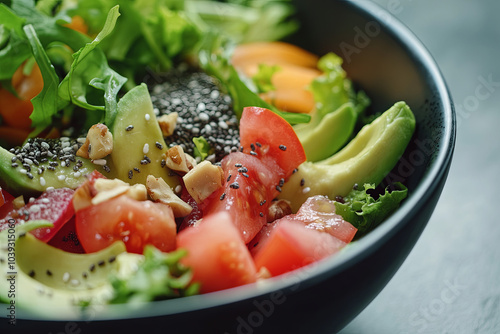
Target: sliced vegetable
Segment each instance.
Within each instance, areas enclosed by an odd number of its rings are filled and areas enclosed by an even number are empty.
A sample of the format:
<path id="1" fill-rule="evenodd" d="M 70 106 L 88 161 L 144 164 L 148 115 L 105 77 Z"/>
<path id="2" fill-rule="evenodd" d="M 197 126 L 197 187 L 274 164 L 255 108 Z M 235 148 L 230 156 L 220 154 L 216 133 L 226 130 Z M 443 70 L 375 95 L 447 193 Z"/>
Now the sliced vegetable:
<path id="1" fill-rule="evenodd" d="M 324 258 L 337 252 L 345 246 L 345 242 L 338 239 L 327 233 L 323 233 L 315 230 L 307 229 L 304 224 L 288 220 L 284 217 L 277 227 L 270 233 L 269 237 L 266 241 L 254 256 L 255 264 L 257 269 L 265 268 L 270 272 L 272 276 L 277 276 L 299 268 Z"/>
<path id="2" fill-rule="evenodd" d="M 235 227 L 232 222 L 229 214 L 225 212 L 221 212 L 209 216 L 205 216 L 199 225 L 187 228 L 179 233 L 177 240 L 178 249 L 187 249 L 187 256 L 181 259 L 181 263 L 193 269 L 193 281 L 201 283 L 200 292 L 204 293 L 222 290 L 254 282 L 256 281 L 256 271 L 254 263 L 246 246 L 241 238 L 240 233 Z"/>
<path id="3" fill-rule="evenodd" d="M 145 246 L 151 244 L 162 251 L 167 252 L 175 249 L 176 243 L 176 226 L 172 209 L 164 204 L 147 201 L 137 201 L 125 195 L 122 195 L 96 205 L 92 205 L 76 212 L 76 229 L 78 238 L 87 253 L 91 253 L 104 249 L 115 241 L 119 240 L 124 242 L 128 252 L 142 254 Z"/>
<path id="4" fill-rule="evenodd" d="M 330 199 L 334 199 L 338 196 L 346 196 L 351 190 L 355 184 L 372 183 L 378 185 L 397 163 L 404 152 L 413 134 L 415 127 L 415 118 L 409 106 L 404 102 L 398 102 L 371 123 L 363 128 L 344 148 L 328 159 L 316 163 L 308 162 L 301 165 L 297 173 L 293 174 L 283 188 L 279 197 L 290 201 L 293 210 L 297 210 L 309 197 L 316 195 L 327 195 Z"/>
<path id="5" fill-rule="evenodd" d="M 41 196 L 28 202 L 26 205 L 18 210 L 11 211 L 4 219 L 0 220 L 0 230 L 5 230 L 8 226 L 9 219 L 14 219 L 17 224 L 24 224 L 24 222 L 34 220 L 46 220 L 54 225 L 49 228 L 36 229 L 30 232 L 35 236 L 42 241 L 47 242 L 70 220 L 74 213 L 72 202 L 73 190 L 68 188 L 60 188 L 44 192 Z"/>

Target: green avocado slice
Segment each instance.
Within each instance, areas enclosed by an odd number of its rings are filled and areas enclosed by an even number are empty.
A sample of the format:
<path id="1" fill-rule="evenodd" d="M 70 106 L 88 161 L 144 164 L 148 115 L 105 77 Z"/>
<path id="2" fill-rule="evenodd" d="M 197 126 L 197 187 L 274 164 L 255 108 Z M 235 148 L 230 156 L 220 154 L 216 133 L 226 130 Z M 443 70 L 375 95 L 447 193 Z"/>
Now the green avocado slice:
<path id="1" fill-rule="evenodd" d="M 326 114 L 321 120 L 317 114 L 313 114 L 312 118 L 310 123 L 294 125 L 294 129 L 305 150 L 306 154 L 307 160 L 313 162 L 322 160 L 327 158 L 339 150 L 347 141 L 351 135 L 356 123 L 357 118 L 357 114 L 352 103 L 348 102 L 339 107 L 336 111 Z"/>
<path id="2" fill-rule="evenodd" d="M 131 184 L 140 183 L 144 185 L 149 174 L 158 178 L 162 177 L 172 188 L 179 184 L 178 178 L 172 175 L 171 170 L 161 164 L 165 153 L 168 149 L 156 118 L 150 96 L 146 85 L 142 84 L 135 87 L 128 92 L 119 100 L 117 114 L 111 129 L 113 136 L 113 151 L 107 158 L 111 173 L 105 176 L 118 178 Z"/>
<path id="3" fill-rule="evenodd" d="M 356 136 L 341 150 L 329 158 L 315 163 L 306 162 L 299 166 L 298 170 L 285 184 L 279 197 L 290 201 L 292 210 L 296 211 L 307 198 L 316 195 L 325 195 L 332 199 L 338 196 L 345 196 L 352 188 L 354 184 L 375 183 L 377 186 L 394 167 L 404 152 L 415 130 L 415 118 L 409 106 L 404 102 L 398 102 L 369 124 L 363 127 Z"/>
<path id="4" fill-rule="evenodd" d="M 99 167 L 93 164 L 90 160 L 78 157 L 82 161 L 82 165 L 76 172 L 72 167 L 64 168 L 60 166 L 53 171 L 49 170 L 51 161 L 40 163 L 35 169 L 44 167 L 44 171 L 41 175 L 35 171 L 31 172 L 32 179 L 22 172 L 23 166 L 12 167 L 12 160 L 15 156 L 14 154 L 0 146 L 0 186 L 10 193 L 15 196 L 23 195 L 28 196 L 37 196 L 49 187 L 59 188 L 66 187 L 75 189 L 86 180 L 85 176 L 94 170 Z"/>
<path id="5" fill-rule="evenodd" d="M 46 221 L 32 221 L 0 232 L 0 303 L 15 304 L 16 314 L 19 318 L 24 311 L 42 317 L 58 318 L 63 319 L 81 312 L 81 305 L 85 303 L 92 303 L 93 307 L 103 304 L 110 298 L 113 290 L 108 276 L 112 273 L 116 273 L 125 277 L 133 272 L 135 266 L 142 260 L 142 256 L 137 254 L 128 254 L 122 241 L 116 242 L 99 252 L 87 254 L 78 254 L 68 253 L 48 245 L 36 238 L 28 232 L 35 228 L 52 226 Z"/>

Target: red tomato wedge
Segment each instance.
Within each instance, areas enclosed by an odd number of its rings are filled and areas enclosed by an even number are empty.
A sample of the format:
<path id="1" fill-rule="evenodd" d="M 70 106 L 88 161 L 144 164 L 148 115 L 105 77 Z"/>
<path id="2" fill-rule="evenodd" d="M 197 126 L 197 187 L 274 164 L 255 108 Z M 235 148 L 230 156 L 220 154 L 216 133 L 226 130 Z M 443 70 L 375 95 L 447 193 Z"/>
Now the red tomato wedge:
<path id="1" fill-rule="evenodd" d="M 352 241 L 358 229 L 335 213 L 335 206 L 334 202 L 324 196 L 318 195 L 309 198 L 299 209 L 297 213 L 289 215 L 272 223 L 265 225 L 262 229 L 248 245 L 252 255 L 255 255 L 269 237 L 273 230 L 280 224 L 281 220 L 292 221 L 304 224 L 306 228 L 329 234 L 346 243 Z"/>
<path id="2" fill-rule="evenodd" d="M 222 160 L 221 164 L 226 182 L 224 186 L 213 194 L 203 204 L 203 212 L 205 216 L 217 212 L 224 211 L 228 212 L 234 225 L 237 227 L 245 243 L 248 243 L 261 229 L 267 223 L 267 215 L 269 203 L 279 193 L 276 189 L 280 179 L 284 176 L 281 170 L 278 168 L 271 169 L 264 164 L 256 157 L 239 152 L 235 152 L 227 156 Z"/>
<path id="3" fill-rule="evenodd" d="M 245 243 L 249 243 L 267 222 L 268 205 L 278 194 L 283 183 L 306 158 L 303 148 L 292 127 L 280 116 L 265 108 L 247 107 L 243 111 L 240 123 L 241 146 L 243 147 L 243 152 L 231 153 L 222 160 L 221 165 L 224 172 L 226 182 L 224 186 L 209 197 L 201 206 L 204 216 L 221 211 L 229 212 L 235 225 L 239 229 Z"/>
<path id="4" fill-rule="evenodd" d="M 96 205 L 91 205 L 76 212 L 76 230 L 78 238 L 84 249 L 88 253 L 96 252 L 105 248 L 118 240 L 122 240 L 125 244 L 128 252 L 143 254 L 143 247 L 150 244 L 164 252 L 173 251 L 176 246 L 176 225 L 172 210 L 168 205 L 146 201 L 138 201 L 125 195 L 122 195 Z"/>
<path id="5" fill-rule="evenodd" d="M 253 152 L 265 163 L 271 161 L 282 169 L 286 178 L 291 175 L 294 169 L 307 159 L 303 148 L 291 125 L 280 116 L 265 108 L 251 107 L 244 108 L 240 122 L 240 144 L 243 148 L 243 152 L 248 153 Z"/>
<path id="6" fill-rule="evenodd" d="M 192 268 L 193 272 L 193 280 L 201 283 L 201 292 L 206 293 L 230 288 L 254 282 L 256 281 L 256 271 L 254 263 L 246 246 L 240 236 L 240 234 L 231 221 L 231 216 L 226 212 L 221 212 L 204 217 L 200 224 L 187 228 L 179 233 L 177 240 L 178 248 L 185 248 L 188 252 L 186 257 L 182 259 L 182 263 Z"/>
<path id="7" fill-rule="evenodd" d="M 305 228 L 304 224 L 293 221 L 287 221 L 286 217 L 281 219 L 279 223 L 270 234 L 268 239 L 257 252 L 254 257 L 256 268 L 260 269 L 264 267 L 274 276 L 280 275 L 299 268 L 338 252 L 346 243 L 334 237 L 329 234 Z"/>
<path id="8" fill-rule="evenodd" d="M 74 190 L 67 188 L 60 188 L 47 191 L 31 202 L 30 202 L 20 209 L 11 211 L 0 223 L 0 230 L 4 229 L 5 224 L 2 225 L 2 221 L 4 222 L 11 218 L 16 220 L 16 223 L 21 223 L 21 221 L 38 220 L 46 220 L 51 222 L 54 226 L 51 228 L 41 228 L 30 231 L 33 235 L 42 241 L 47 242 L 69 221 L 74 214 L 74 211 L 72 201 Z"/>

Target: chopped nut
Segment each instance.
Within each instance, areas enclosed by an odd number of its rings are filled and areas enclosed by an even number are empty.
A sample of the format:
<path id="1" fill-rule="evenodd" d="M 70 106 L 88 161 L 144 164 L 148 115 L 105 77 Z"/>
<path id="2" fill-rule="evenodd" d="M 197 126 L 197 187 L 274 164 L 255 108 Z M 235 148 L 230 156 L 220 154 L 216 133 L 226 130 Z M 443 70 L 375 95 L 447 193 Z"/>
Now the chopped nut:
<path id="1" fill-rule="evenodd" d="M 85 208 L 91 205 L 92 205 L 91 199 L 92 200 L 91 188 L 88 182 L 87 182 L 83 184 L 83 185 L 76 189 L 75 193 L 73 195 L 73 201 L 72 199 L 74 209 L 75 211 L 76 212 Z"/>
<path id="2" fill-rule="evenodd" d="M 141 201 L 147 199 L 147 194 L 146 187 L 141 184 L 136 184 L 132 186 L 118 179 L 97 179 L 94 184 L 94 188 L 96 189 L 97 193 L 91 200 L 91 204 L 95 205 L 124 194 L 134 199 Z"/>
<path id="3" fill-rule="evenodd" d="M 177 112 L 173 112 L 171 113 L 162 115 L 162 116 L 158 118 L 158 122 L 164 137 L 167 137 L 173 134 L 177 122 L 178 114 Z"/>
<path id="4" fill-rule="evenodd" d="M 268 215 L 267 222 L 272 222 L 283 217 L 292 213 L 292 210 L 289 201 L 282 199 L 278 199 L 280 200 L 274 201 L 272 202 L 268 208 Z"/>
<path id="5" fill-rule="evenodd" d="M 175 217 L 183 217 L 188 215 L 192 211 L 192 207 L 188 204 L 182 200 L 176 195 L 168 184 L 161 178 L 156 178 L 152 175 L 148 175 L 146 182 L 147 193 L 153 201 L 163 203 L 169 205 L 172 209 Z"/>
<path id="6" fill-rule="evenodd" d="M 187 173 L 183 178 L 186 188 L 189 193 L 198 204 L 209 196 L 216 190 L 221 187 L 224 182 L 224 177 L 222 167 L 214 165 L 208 161 L 203 161 Z"/>
<path id="7" fill-rule="evenodd" d="M 193 169 L 197 164 L 196 159 L 190 155 L 186 153 L 185 155 L 186 159 L 187 166 L 189 170 Z"/>
<path id="8" fill-rule="evenodd" d="M 85 142 L 76 153 L 77 156 L 83 157 L 88 159 L 89 158 L 93 160 L 101 159 L 105 157 L 111 153 L 113 149 L 113 137 L 111 133 L 108 129 L 106 125 L 99 123 L 94 125 L 89 129 Z"/>
<path id="9" fill-rule="evenodd" d="M 178 145 L 171 147 L 165 154 L 166 158 L 166 166 L 170 168 L 171 170 L 179 172 L 186 173 L 190 170 L 187 165 L 187 158 L 182 147 Z"/>

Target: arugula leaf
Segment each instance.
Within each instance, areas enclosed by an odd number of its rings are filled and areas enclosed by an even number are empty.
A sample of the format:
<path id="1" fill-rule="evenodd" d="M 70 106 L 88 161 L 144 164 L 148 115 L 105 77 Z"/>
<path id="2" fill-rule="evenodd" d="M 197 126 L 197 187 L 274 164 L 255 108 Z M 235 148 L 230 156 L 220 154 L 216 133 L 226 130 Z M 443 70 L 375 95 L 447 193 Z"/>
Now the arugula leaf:
<path id="1" fill-rule="evenodd" d="M 375 184 L 365 184 L 357 189 L 353 189 L 348 195 L 343 198 L 344 203 L 337 201 L 335 202 L 336 212 L 358 229 L 358 235 L 365 234 L 374 228 L 384 220 L 398 208 L 401 201 L 407 197 L 407 188 L 402 184 L 398 182 L 385 188 L 384 193 L 375 198 L 370 194 L 375 188 Z"/>
<path id="2" fill-rule="evenodd" d="M 117 5 L 109 11 L 104 27 L 92 42 L 87 44 L 73 55 L 74 60 L 70 70 L 59 86 L 59 96 L 64 99 L 71 102 L 76 105 L 88 110 L 98 110 L 105 111 L 104 123 L 111 125 L 116 115 L 117 101 L 117 94 L 127 79 L 116 72 L 109 67 L 105 54 L 98 47 L 101 41 L 105 38 L 113 31 L 116 21 L 120 14 Z M 104 97 L 102 102 L 102 95 L 92 91 L 89 85 L 97 89 L 104 91 Z"/>
<path id="3" fill-rule="evenodd" d="M 168 253 L 164 253 L 153 246 L 149 245 L 144 248 L 145 260 L 139 266 L 138 270 L 130 277 L 124 278 L 112 277 L 111 282 L 114 293 L 110 303 L 114 304 L 132 302 L 143 302 L 175 298 L 197 294 L 199 290 L 199 283 L 192 283 L 192 270 L 180 264 L 180 259 L 187 254 L 187 250 L 181 249 Z"/>
<path id="4" fill-rule="evenodd" d="M 41 72 L 44 84 L 41 92 L 31 100 L 33 107 L 36 111 L 31 114 L 32 125 L 34 129 L 31 135 L 34 136 L 38 134 L 51 124 L 51 119 L 63 106 L 64 102 L 59 99 L 58 92 L 59 79 L 43 47 L 40 42 L 32 25 L 31 24 L 24 26 L 24 30 L 31 45 L 33 54 Z"/>
<path id="5" fill-rule="evenodd" d="M 259 93 L 263 93 L 276 90 L 276 89 L 271 80 L 273 75 L 281 69 L 280 65 L 276 65 L 258 64 L 258 71 L 252 78 L 256 86 Z"/>
<path id="6" fill-rule="evenodd" d="M 195 157 L 200 157 L 202 161 L 203 160 L 212 153 L 213 149 L 212 148 L 206 139 L 202 136 L 199 137 L 195 137 L 194 136 L 193 141 L 195 145 L 194 151 Z"/>

